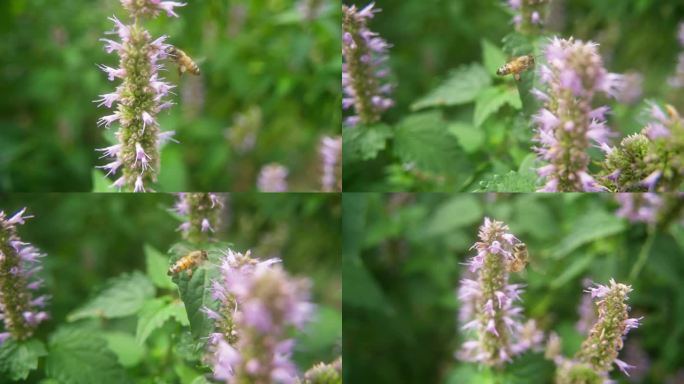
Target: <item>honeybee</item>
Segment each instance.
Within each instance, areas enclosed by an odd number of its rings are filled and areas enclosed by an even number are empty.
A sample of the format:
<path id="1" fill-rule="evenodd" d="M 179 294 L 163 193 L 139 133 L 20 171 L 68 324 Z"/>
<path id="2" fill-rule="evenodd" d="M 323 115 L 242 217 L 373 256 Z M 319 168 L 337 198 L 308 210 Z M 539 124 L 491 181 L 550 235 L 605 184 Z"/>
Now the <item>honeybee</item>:
<path id="1" fill-rule="evenodd" d="M 514 247 L 513 258 L 509 264 L 509 270 L 512 272 L 519 272 L 524 269 L 528 262 L 529 258 L 528 250 L 526 244 L 522 242 L 517 242 Z"/>
<path id="2" fill-rule="evenodd" d="M 173 58 L 178 66 L 178 72 L 180 76 L 187 71 L 195 75 L 199 75 L 200 73 L 199 67 L 197 65 L 185 52 L 180 49 L 176 47 L 171 45 L 167 50 L 168 55 Z"/>
<path id="3" fill-rule="evenodd" d="M 508 75 L 512 73 L 516 81 L 520 81 L 520 73 L 521 73 L 529 69 L 533 69 L 535 65 L 535 60 L 533 55 L 522 55 L 524 56 L 519 56 L 512 59 L 497 70 L 496 74 L 500 76 L 504 76 Z"/>
<path id="4" fill-rule="evenodd" d="M 204 250 L 197 250 L 189 253 L 177 260 L 169 269 L 167 273 L 169 276 L 174 275 L 187 270 L 188 276 L 192 276 L 193 268 L 197 267 L 201 262 L 208 259 L 208 253 Z"/>

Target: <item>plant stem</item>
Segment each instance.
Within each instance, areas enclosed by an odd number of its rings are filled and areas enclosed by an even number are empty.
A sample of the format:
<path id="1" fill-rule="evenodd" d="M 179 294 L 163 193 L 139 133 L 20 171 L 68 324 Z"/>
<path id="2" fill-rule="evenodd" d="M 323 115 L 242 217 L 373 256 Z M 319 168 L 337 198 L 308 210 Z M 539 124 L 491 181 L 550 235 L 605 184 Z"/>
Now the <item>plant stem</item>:
<path id="1" fill-rule="evenodd" d="M 649 225 L 648 230 L 648 235 L 639 253 L 639 256 L 630 273 L 630 280 L 633 281 L 637 278 L 641 270 L 645 264 L 655 239 L 656 234 L 655 225 Z"/>

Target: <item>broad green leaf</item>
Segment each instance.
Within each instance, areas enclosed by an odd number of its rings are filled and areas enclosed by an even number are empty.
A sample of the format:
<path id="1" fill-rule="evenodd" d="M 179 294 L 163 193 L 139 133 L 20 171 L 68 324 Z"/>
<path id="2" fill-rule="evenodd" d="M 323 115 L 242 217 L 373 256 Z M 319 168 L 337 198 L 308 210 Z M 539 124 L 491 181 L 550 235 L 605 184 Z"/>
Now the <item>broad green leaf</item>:
<path id="1" fill-rule="evenodd" d="M 215 304 L 210 293 L 211 280 L 215 277 L 216 273 L 214 269 L 210 270 L 204 266 L 200 266 L 189 276 L 185 273 L 178 274 L 173 277 L 173 280 L 178 286 L 181 298 L 184 303 L 192 334 L 196 338 L 206 337 L 210 333 L 213 328 L 213 323 L 201 309 L 207 307 L 213 308 Z"/>
<path id="2" fill-rule="evenodd" d="M 28 376 L 30 372 L 38 367 L 39 358 L 47 355 L 45 345 L 40 340 L 34 339 L 18 342 L 10 338 L 0 345 L 0 371 L 12 380 L 25 380 Z"/>
<path id="3" fill-rule="evenodd" d="M 173 191 L 183 191 L 187 190 L 187 178 L 186 163 L 182 157 L 182 153 L 177 145 L 168 145 L 163 148 L 161 152 L 161 157 L 160 161 L 163 166 L 160 171 L 158 179 L 159 189 L 166 192 Z"/>
<path id="4" fill-rule="evenodd" d="M 161 327 L 167 320 L 174 318 L 182 325 L 189 325 L 188 318 L 183 303 L 176 301 L 169 302 L 167 298 L 163 297 L 149 300 L 144 305 L 140 311 L 138 321 L 135 340 L 142 345 L 145 341 L 154 330 Z"/>
<path id="5" fill-rule="evenodd" d="M 511 171 L 503 175 L 496 175 L 490 176 L 481 181 L 480 182 L 478 188 L 473 192 L 533 192 L 537 189 L 536 184 L 536 177 L 534 174 L 526 173 L 522 174 L 515 171 Z"/>
<path id="6" fill-rule="evenodd" d="M 127 333 L 123 332 L 108 331 L 103 333 L 102 335 L 111 351 L 116 355 L 120 363 L 125 367 L 133 367 L 137 365 L 141 362 L 145 352 L 145 348 L 136 342 L 135 337 Z"/>
<path id="7" fill-rule="evenodd" d="M 147 275 L 157 288 L 170 289 L 176 288 L 167 272 L 169 267 L 169 261 L 168 257 L 152 247 L 148 245 L 144 245 L 144 251 L 146 258 L 146 269 Z"/>
<path id="8" fill-rule="evenodd" d="M 203 375 L 196 377 L 192 382 L 191 384 L 212 384 L 212 382 L 206 379 L 204 375 Z"/>
<path id="9" fill-rule="evenodd" d="M 543 354 L 527 352 L 514 359 L 512 363 L 506 366 L 503 382 L 510 384 L 547 383 L 552 382 L 555 370 L 553 362 L 545 359 Z"/>
<path id="10" fill-rule="evenodd" d="M 613 214 L 600 210 L 593 209 L 582 216 L 577 221 L 572 227 L 572 229 L 551 252 L 551 257 L 556 258 L 561 258 L 567 255 L 576 249 L 595 240 L 616 234 L 625 230 L 625 222 Z"/>
<path id="11" fill-rule="evenodd" d="M 479 150 L 484 142 L 485 138 L 485 134 L 482 130 L 475 127 L 469 123 L 457 121 L 449 123 L 448 129 L 449 133 L 453 134 L 457 138 L 459 143 L 467 153 L 473 153 Z"/>
<path id="12" fill-rule="evenodd" d="M 109 280 L 105 287 L 93 298 L 80 308 L 68 315 L 67 320 L 72 321 L 90 317 L 109 318 L 125 317 L 136 313 L 142 306 L 146 299 L 151 298 L 155 293 L 154 287 L 148 278 L 141 273 L 137 271 L 131 274 L 126 274 Z"/>
<path id="13" fill-rule="evenodd" d="M 103 384 L 117 384 L 130 382 L 124 369 L 118 361 L 116 356 L 108 347 L 106 342 L 97 331 L 73 327 L 58 329 L 51 337 L 49 343 L 49 352 L 46 362 L 46 372 L 48 376 L 66 384 L 90 384 L 94 383 Z"/>
<path id="14" fill-rule="evenodd" d="M 380 125 L 352 127 L 343 129 L 343 154 L 345 162 L 360 160 L 370 160 L 376 157 L 378 153 L 384 149 L 386 145 L 386 141 L 392 136 L 392 130 L 388 125 L 380 124 Z"/>
<path id="15" fill-rule="evenodd" d="M 504 86 L 500 86 L 498 87 L 491 87 L 487 88 L 480 93 L 476 99 L 474 115 L 474 125 L 479 128 L 487 118 L 498 111 L 504 104 L 508 104 L 516 109 L 521 109 L 521 103 L 517 90 Z"/>
<path id="16" fill-rule="evenodd" d="M 510 57 L 519 56 L 533 53 L 534 47 L 531 40 L 526 36 L 517 32 L 512 32 L 505 36 L 502 40 L 502 51 Z"/>
<path id="17" fill-rule="evenodd" d="M 496 46 L 487 40 L 482 38 L 481 42 L 483 62 L 485 68 L 489 74 L 494 75 L 499 67 L 503 65 L 507 62 L 507 58 L 505 54 L 502 49 Z"/>
<path id="18" fill-rule="evenodd" d="M 467 161 L 465 154 L 458 142 L 447 130 L 447 124 L 441 117 L 439 112 L 434 111 L 411 115 L 400 122 L 395 130 L 395 143 L 394 147 L 395 153 L 404 163 L 413 163 L 418 169 L 440 173 L 457 173 L 468 168 Z"/>
<path id="19" fill-rule="evenodd" d="M 347 255 L 343 257 L 343 278 L 345 287 L 342 293 L 344 305 L 356 306 L 375 311 L 387 310 L 387 299 L 379 286 L 358 256 Z"/>
<path id="20" fill-rule="evenodd" d="M 92 176 L 93 188 L 92 192 L 99 193 L 106 193 L 114 191 L 111 187 L 112 182 L 107 178 L 103 172 L 97 169 L 94 169 L 91 174 Z"/>
<path id="21" fill-rule="evenodd" d="M 495 378 L 488 369 L 481 369 L 472 364 L 462 364 L 455 367 L 448 375 L 446 379 L 446 384 L 468 384 L 472 383 L 485 384 L 498 384 Z"/>
<path id="22" fill-rule="evenodd" d="M 450 74 L 448 79 L 426 96 L 420 99 L 411 105 L 411 110 L 415 111 L 424 108 L 439 106 L 448 106 L 464 104 L 474 101 L 477 95 L 485 88 L 490 85 L 492 80 L 490 76 L 482 65 L 476 63 L 459 67 Z"/>
<path id="23" fill-rule="evenodd" d="M 587 254 L 573 258 L 572 262 L 565 268 L 563 270 L 561 274 L 551 281 L 550 286 L 555 289 L 561 287 L 584 272 L 588 268 L 591 263 L 593 259 L 593 254 L 587 252 Z"/>
<path id="24" fill-rule="evenodd" d="M 459 228 L 476 223 L 482 219 L 483 212 L 479 200 L 471 194 L 459 194 L 437 207 L 433 215 L 428 222 L 425 229 L 426 234 L 433 235 L 437 235 L 446 234 Z"/>

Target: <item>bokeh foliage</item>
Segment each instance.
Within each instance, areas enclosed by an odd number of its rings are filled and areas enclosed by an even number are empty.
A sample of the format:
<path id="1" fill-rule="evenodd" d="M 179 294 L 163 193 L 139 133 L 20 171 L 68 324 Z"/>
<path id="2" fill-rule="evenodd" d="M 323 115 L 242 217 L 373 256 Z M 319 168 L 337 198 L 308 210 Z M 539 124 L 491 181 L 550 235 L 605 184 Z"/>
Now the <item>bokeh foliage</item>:
<path id="1" fill-rule="evenodd" d="M 180 19 L 162 16 L 145 24 L 154 36 L 169 35 L 169 42 L 181 48 L 197 60 L 202 72 L 201 77 L 185 76 L 180 80 L 172 64 L 164 76 L 179 86 L 173 99 L 178 105 L 160 114 L 160 123 L 164 130 L 176 130 L 180 144 L 170 144 L 163 150 L 159 190 L 167 192 L 195 190 L 253 190 L 259 168 L 268 162 L 279 162 L 290 168 L 290 190 L 319 190 L 318 145 L 321 135 L 336 135 L 340 126 L 340 42 L 339 9 L 328 0 L 317 2 L 321 6 L 316 18 L 305 20 L 292 0 L 193 1 L 179 9 Z M 103 164 L 94 149 L 109 145 L 95 121 L 108 112 L 92 102 L 100 94 L 113 92 L 115 86 L 95 64 L 117 65 L 118 57 L 105 54 L 101 40 L 114 26 L 107 18 L 113 15 L 126 19 L 119 0 L 67 0 L 56 2 L 45 0 L 9 0 L 0 2 L 0 78 L 3 92 L 0 98 L 0 191 L 91 191 L 93 166 Z M 230 143 L 230 135 L 240 136 L 240 115 L 259 116 L 247 122 L 258 131 L 255 149 L 243 153 Z"/>
<path id="2" fill-rule="evenodd" d="M 0 194 L 0 209 L 12 213 L 25 206 L 34 217 L 18 228 L 22 240 L 32 243 L 46 253 L 41 274 L 46 280 L 45 292 L 52 295 L 48 308 L 52 318 L 39 327 L 34 341 L 42 340 L 45 345 L 24 345 L 38 355 L 48 353 L 47 361 L 30 374 L 27 382 L 38 382 L 44 377 L 42 367 L 52 378 L 66 377 L 66 382 L 74 382 L 72 373 L 84 369 L 82 357 L 74 358 L 74 352 L 90 351 L 95 366 L 110 370 L 114 376 L 105 379 L 102 373 L 82 371 L 81 382 L 113 382 L 122 377 L 138 382 L 152 382 L 155 377 L 165 382 L 189 383 L 205 372 L 196 359 L 201 356 L 189 332 L 188 319 L 176 286 L 166 274 L 170 261 L 169 247 L 180 241 L 179 222 L 169 210 L 175 201 L 173 195 L 93 194 Z M 230 195 L 226 210 L 222 216 L 225 225 L 216 237 L 241 252 L 251 249 L 254 256 L 262 258 L 280 256 L 286 270 L 293 275 L 310 277 L 313 283 L 313 301 L 318 308 L 316 319 L 298 335 L 294 359 L 302 372 L 318 361 L 330 361 L 340 353 L 342 332 L 340 234 L 341 198 L 331 194 L 235 194 Z M 9 362 L 2 355 L 6 349 L 0 349 L 0 382 L 9 377 L 2 364 Z M 96 340 L 88 341 L 94 333 Z"/>
<path id="3" fill-rule="evenodd" d="M 495 76 L 496 69 L 510 57 L 530 53 L 537 55 L 548 37 L 555 36 L 596 41 L 608 71 L 619 73 L 635 71 L 644 76 L 642 99 L 631 105 L 600 99 L 597 105 L 608 104 L 613 110 L 607 122 L 620 138 L 640 130 L 648 119 L 644 112 L 647 99 L 674 105 L 680 111 L 684 110 L 684 95 L 667 85 L 666 78 L 674 74 L 678 54 L 682 49 L 677 40 L 677 24 L 684 20 L 684 3 L 653 0 L 610 2 L 552 0 L 548 27 L 543 35 L 523 36 L 514 32 L 511 12 L 504 0 L 463 1 L 378 0 L 375 7 L 382 9 L 369 23 L 370 29 L 377 32 L 391 44 L 389 65 L 394 74 L 396 106 L 385 113 L 382 125 L 343 130 L 345 139 L 344 174 L 345 191 L 480 191 L 530 192 L 535 190 L 536 174 L 529 169 L 535 167 L 532 146 L 533 126 L 529 117 L 535 110 L 529 92 L 535 80 L 530 72 L 523 74 L 521 83 Z M 344 0 L 344 3 L 364 6 L 370 1 Z M 600 151 L 592 149 L 590 154 L 595 162 L 602 158 Z M 423 121 L 430 112 L 429 123 Z M 433 141 L 424 139 L 428 134 Z"/>
<path id="4" fill-rule="evenodd" d="M 535 319 L 546 332 L 553 330 L 563 338 L 565 355 L 570 356 L 578 349 L 584 337 L 575 328 L 585 277 L 604 284 L 612 278 L 634 287 L 629 302 L 632 317 L 644 316 L 643 325 L 629 334 L 626 345 L 637 342 L 651 360 L 644 383 L 662 383 L 677 372 L 684 373 L 684 324 L 679 320 L 684 314 L 684 226 L 676 222 L 650 234 L 645 224 L 632 224 L 614 214 L 617 204 L 610 195 L 586 194 L 345 194 L 343 201 L 343 276 L 345 287 L 343 295 L 345 383 L 496 383 L 493 373 L 455 360 L 453 353 L 463 341 L 456 321 L 459 304 L 456 295 L 459 280 L 466 269 L 463 263 L 475 252 L 469 249 L 477 240 L 477 230 L 485 216 L 508 223 L 513 234 L 528 244 L 531 261 L 524 274 L 513 280 L 527 285 L 521 301 L 526 316 Z M 555 367 L 539 353 L 527 353 L 517 358 L 504 372 L 504 383 L 551 383 Z M 636 278 L 630 278 L 631 271 L 641 251 L 646 252 L 647 262 Z M 620 359 L 645 367 L 623 351 Z M 614 371 L 611 376 L 626 384 L 626 376 Z"/>

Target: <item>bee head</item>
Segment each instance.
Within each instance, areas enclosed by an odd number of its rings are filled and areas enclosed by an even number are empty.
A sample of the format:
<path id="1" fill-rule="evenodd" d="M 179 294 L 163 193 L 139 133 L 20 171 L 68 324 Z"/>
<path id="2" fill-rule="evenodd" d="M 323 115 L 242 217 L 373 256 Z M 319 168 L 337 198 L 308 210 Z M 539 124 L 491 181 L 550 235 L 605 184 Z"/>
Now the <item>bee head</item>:
<path id="1" fill-rule="evenodd" d="M 503 75 L 504 68 L 502 67 L 501 67 L 497 69 L 496 74 L 500 76 Z"/>
<path id="2" fill-rule="evenodd" d="M 201 250 L 201 256 L 203 260 L 207 260 L 208 258 L 208 254 L 206 250 Z"/>

